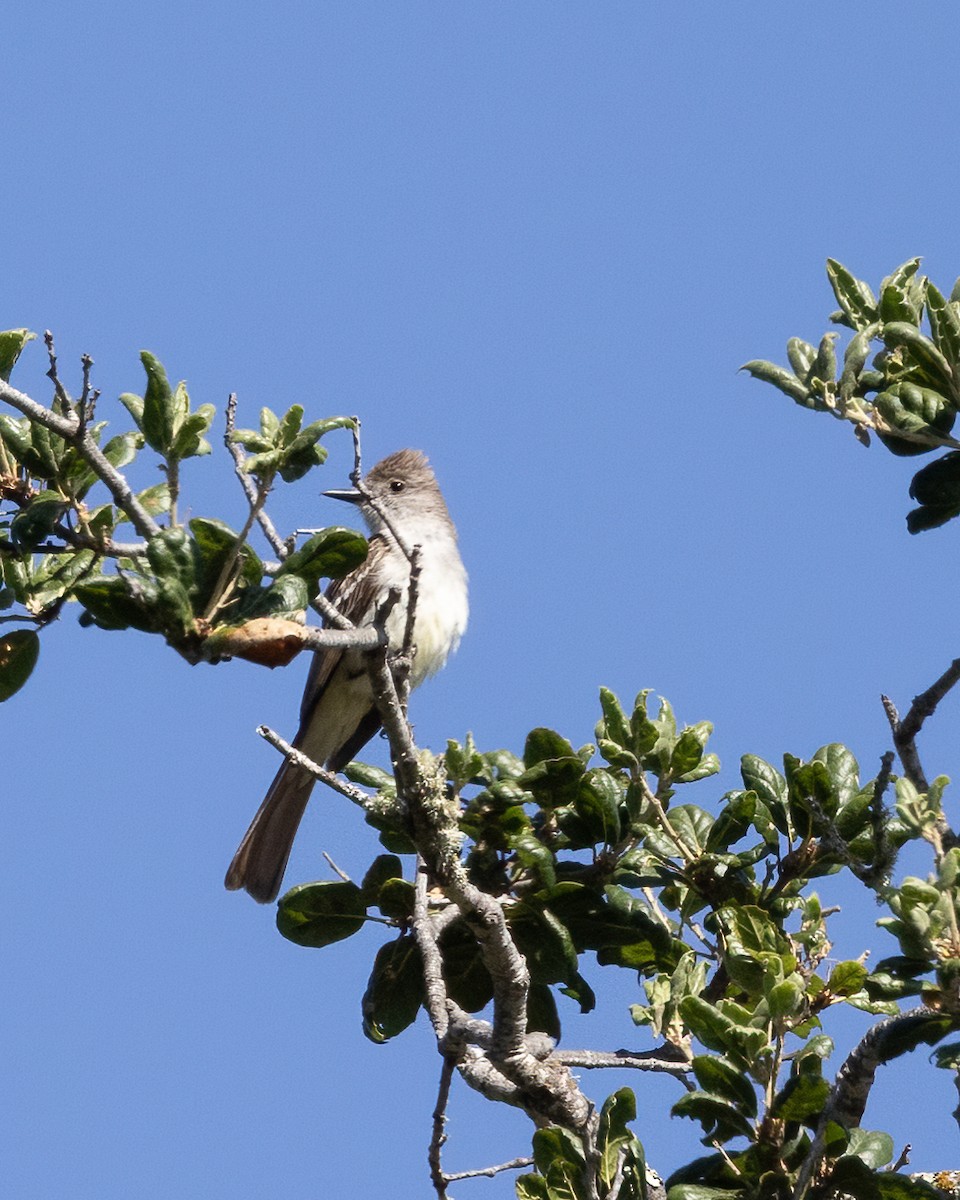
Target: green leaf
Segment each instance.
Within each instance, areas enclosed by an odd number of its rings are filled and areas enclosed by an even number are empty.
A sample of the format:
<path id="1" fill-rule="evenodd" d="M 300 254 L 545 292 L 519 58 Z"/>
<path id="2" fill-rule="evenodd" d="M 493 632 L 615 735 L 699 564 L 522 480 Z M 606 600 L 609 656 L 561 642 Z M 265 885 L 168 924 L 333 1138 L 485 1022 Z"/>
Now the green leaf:
<path id="1" fill-rule="evenodd" d="M 357 932 L 364 923 L 365 907 L 361 891 L 356 884 L 346 881 L 323 881 L 300 885 L 289 890 L 278 902 L 277 927 L 282 936 L 301 946 L 317 948 L 329 945 L 346 938 Z"/>
<path id="2" fill-rule="evenodd" d="M 362 1004 L 364 1033 L 372 1042 L 381 1043 L 399 1034 L 413 1023 L 423 1001 L 424 991 L 422 962 L 419 949 L 413 936 L 405 933 L 395 940 L 384 945 L 377 954 Z"/>
<path id="3" fill-rule="evenodd" d="M 527 1030 L 544 1033 L 556 1041 L 561 1039 L 561 1025 L 553 992 L 547 984 L 532 983 L 528 993 L 527 1016 Z"/>
<path id="4" fill-rule="evenodd" d="M 551 1200 L 582 1200 L 581 1187 L 585 1164 L 582 1146 L 579 1139 L 569 1131 L 557 1126 L 552 1126 L 535 1131 L 533 1138 L 533 1155 L 535 1165 L 549 1185 L 547 1193 Z"/>
<path id="5" fill-rule="evenodd" d="M 793 977 L 782 981 L 771 987 L 766 997 L 771 1018 L 776 1021 L 796 1016 L 802 1011 L 805 1003 L 805 993 L 803 988 Z"/>
<path id="6" fill-rule="evenodd" d="M 30 341 L 36 339 L 36 334 L 23 328 L 0 332 L 0 379 L 8 383 L 11 373 L 25 345 Z"/>
<path id="7" fill-rule="evenodd" d="M 622 1181 L 618 1193 L 622 1200 L 643 1200 L 646 1194 L 644 1150 L 628 1124 L 636 1119 L 636 1099 L 631 1089 L 624 1087 L 608 1097 L 601 1110 L 597 1139 L 600 1183 L 608 1192 L 620 1172 Z"/>
<path id="8" fill-rule="evenodd" d="M 670 762 L 670 769 L 674 777 L 683 775 L 694 770 L 702 759 L 706 742 L 713 729 L 712 723 L 702 722 L 696 725 L 684 729 L 673 750 Z"/>
<path id="9" fill-rule="evenodd" d="M 205 608 L 228 560 L 232 558 L 235 551 L 238 534 L 222 521 L 208 518 L 192 518 L 188 525 L 194 540 L 195 581 L 194 586 L 198 609 Z M 263 563 L 250 545 L 244 544 L 239 552 L 239 578 L 247 585 L 257 585 L 263 576 Z"/>
<path id="10" fill-rule="evenodd" d="M 620 806 L 622 794 L 619 784 L 608 772 L 600 768 L 588 770 L 580 782 L 579 792 L 575 805 L 577 812 L 590 826 L 597 842 L 613 845 L 619 840 L 621 831 Z"/>
<path id="11" fill-rule="evenodd" d="M 933 1013 L 914 1016 L 899 1017 L 882 1027 L 876 1043 L 876 1048 L 880 1061 L 885 1063 L 910 1052 L 922 1043 L 933 1044 L 952 1031 L 955 1027 L 953 1019 L 947 1015 Z"/>
<path id="12" fill-rule="evenodd" d="M 384 881 L 379 890 L 377 901 L 378 907 L 383 916 L 398 921 L 410 921 L 413 917 L 415 901 L 415 891 L 413 883 L 400 877 L 394 877 Z"/>
<path id="13" fill-rule="evenodd" d="M 759 757 L 747 754 L 741 758 L 741 775 L 746 788 L 755 792 L 769 814 L 774 825 L 779 831 L 792 839 L 793 833 L 792 825 L 786 803 L 788 792 L 785 779 L 776 768 Z"/>
<path id="14" fill-rule="evenodd" d="M 144 415 L 144 401 L 142 397 L 132 393 L 124 393 L 119 396 L 120 401 L 131 415 L 137 425 L 138 429 L 143 430 Z"/>
<path id="15" fill-rule="evenodd" d="M 699 1091 L 688 1093 L 672 1106 L 671 1115 L 691 1118 L 700 1122 L 703 1128 L 705 1144 L 711 1144 L 715 1140 L 725 1141 L 736 1136 L 751 1137 L 753 1132 L 751 1124 L 734 1105 L 722 1097 Z"/>
<path id="16" fill-rule="evenodd" d="M 77 585 L 73 594 L 86 611 L 80 620 L 82 624 L 95 624 L 104 630 L 120 630 L 131 627 L 147 632 L 157 632 L 162 626 L 161 616 L 156 610 L 159 594 L 156 584 L 141 577 L 102 576 Z"/>
<path id="17" fill-rule="evenodd" d="M 879 314 L 883 322 L 907 321 L 918 325 L 923 305 L 923 289 L 914 278 L 919 268 L 921 260 L 917 257 L 904 263 L 881 282 Z"/>
<path id="18" fill-rule="evenodd" d="M 319 579 L 340 579 L 366 560 L 369 545 L 362 535 L 353 530 L 340 527 L 329 527 L 314 535 L 298 550 L 288 556 L 277 573 L 276 579 L 286 575 L 297 575 L 305 581 L 309 596 L 315 596 L 319 590 Z"/>
<path id="19" fill-rule="evenodd" d="M 757 1098 L 755 1090 L 748 1076 L 725 1059 L 713 1056 L 700 1055 L 694 1057 L 691 1064 L 695 1077 L 703 1090 L 728 1100 L 740 1109 L 747 1117 L 757 1116 Z"/>
<path id="20" fill-rule="evenodd" d="M 444 928 L 438 940 L 443 959 L 443 972 L 450 997 L 467 1012 L 479 1012 L 493 997 L 493 984 L 482 958 L 476 938 L 463 919 L 457 919 Z"/>
<path id="21" fill-rule="evenodd" d="M 841 807 L 850 802 L 859 792 L 859 766 L 853 754 L 843 744 L 833 743 L 819 748 L 812 757 L 812 761 L 821 762 L 827 769 L 831 783 Z"/>
<path id="22" fill-rule="evenodd" d="M 267 588 L 259 588 L 251 587 L 246 589 L 236 614 L 237 619 L 249 620 L 258 617 L 280 617 L 296 620 L 300 618 L 307 606 L 309 600 L 305 583 L 299 576 L 291 574 L 278 578 Z"/>
<path id="23" fill-rule="evenodd" d="M 18 461 L 23 462 L 32 452 L 32 441 L 29 421 L 26 417 L 15 418 L 6 413 L 0 413 L 0 438 Z"/>
<path id="24" fill-rule="evenodd" d="M 752 825 L 756 811 L 758 798 L 753 791 L 740 791 L 727 794 L 724 798 L 725 804 L 710 830 L 706 846 L 706 852 L 725 851 L 738 842 Z"/>
<path id="25" fill-rule="evenodd" d="M 599 692 L 604 724 L 607 737 L 622 747 L 629 747 L 632 741 L 629 721 L 615 693 L 605 687 L 601 687 Z"/>
<path id="26" fill-rule="evenodd" d="M 519 949 L 526 959 L 532 980 L 537 983 L 549 983 L 564 982 L 577 976 L 578 958 L 571 934 L 562 921 L 547 908 L 539 907 L 531 902 L 522 901 L 508 910 L 508 921 L 511 933 Z"/>
<path id="27" fill-rule="evenodd" d="M 574 751 L 571 744 L 554 731 L 544 728 L 536 728 L 527 737 L 523 756 L 526 769 L 517 783 L 533 792 L 540 804 L 552 806 L 574 803 L 579 793 L 579 784 L 584 772 L 584 764 Z"/>
<path id="28" fill-rule="evenodd" d="M 509 838 L 509 844 L 524 867 L 536 872 L 540 888 L 551 889 L 556 884 L 556 860 L 554 854 L 533 833 L 525 832 Z"/>
<path id="29" fill-rule="evenodd" d="M 871 1168 L 878 1169 L 892 1161 L 894 1150 L 893 1140 L 888 1134 L 856 1128 L 850 1131 L 850 1138 L 846 1153 L 858 1158 Z"/>
<path id="30" fill-rule="evenodd" d="M 21 509 L 13 519 L 10 526 L 11 539 L 17 546 L 32 549 L 42 544 L 53 532 L 56 526 L 70 506 L 59 493 L 51 490 L 43 490 L 33 497 L 25 507 Z"/>
<path id="31" fill-rule="evenodd" d="M 148 351 L 141 351 L 140 358 L 147 375 L 147 387 L 143 398 L 142 421 L 142 430 L 149 446 L 164 456 L 172 446 L 174 437 L 174 396 L 164 368 L 157 358 Z M 137 418 L 131 407 L 127 405 L 129 411 Z"/>
<path id="32" fill-rule="evenodd" d="M 786 369 L 766 360 L 753 360 L 744 364 L 740 369 L 746 371 L 754 378 L 773 385 L 800 405 L 810 408 L 822 407 L 822 403 L 796 375 Z"/>
<path id="33" fill-rule="evenodd" d="M 928 281 L 926 291 L 926 300 L 927 312 L 934 341 L 939 351 L 954 369 L 960 364 L 960 315 L 955 304 L 944 297 L 933 284 Z"/>
<path id="34" fill-rule="evenodd" d="M 943 1200 L 944 1193 L 940 1189 L 932 1187 L 921 1179 L 911 1179 L 892 1172 L 882 1172 L 874 1177 L 878 1190 L 879 1200 Z"/>
<path id="35" fill-rule="evenodd" d="M 290 445 L 300 433 L 304 411 L 302 405 L 294 404 L 288 409 L 279 422 L 274 439 L 280 446 L 284 447 Z M 264 424 L 264 412 L 269 410 L 261 410 L 261 429 L 265 436 L 270 436 L 267 431 L 269 426 L 269 416 L 267 420 L 267 425 Z"/>
<path id="36" fill-rule="evenodd" d="M 515 1189 L 518 1200 L 553 1200 L 552 1195 L 546 1180 L 541 1175 L 525 1174 L 515 1179 Z"/>
<path id="37" fill-rule="evenodd" d="M 856 330 L 861 330 L 877 319 L 877 301 L 869 285 L 857 278 L 836 260 L 827 258 L 827 275 L 838 304 L 847 319 L 847 323 Z"/>
<path id="38" fill-rule="evenodd" d="M 955 384 L 952 368 L 950 364 L 931 339 L 925 336 L 915 325 L 905 321 L 893 321 L 884 325 L 880 331 L 883 340 L 889 348 L 906 350 L 913 364 L 919 368 L 924 382 L 939 391 L 949 393 L 953 391 Z"/>
<path id="39" fill-rule="evenodd" d="M 7 700 L 22 688 L 32 672 L 37 662 L 39 654 L 39 637 L 35 631 L 22 629 L 12 631 L 0 637 L 0 702 Z"/>
<path id="40" fill-rule="evenodd" d="M 745 1069 L 749 1065 L 742 1051 L 740 1044 L 742 1040 L 740 1027 L 714 1005 L 695 995 L 689 995 L 682 1000 L 680 1006 L 680 1014 L 696 1038 L 707 1048 L 727 1053 L 737 1066 Z"/>
<path id="41" fill-rule="evenodd" d="M 811 344 L 797 337 L 791 337 L 787 343 L 787 353 L 790 364 L 797 377 L 806 385 L 809 381 L 809 377 L 817 357 L 817 349 Z"/>
<path id="42" fill-rule="evenodd" d="M 577 757 L 570 742 L 554 731 L 541 727 L 533 730 L 527 736 L 523 755 L 524 765 L 528 769 L 542 762 L 557 759 Z"/>
<path id="43" fill-rule="evenodd" d="M 827 983 L 828 990 L 836 996 L 850 996 L 861 990 L 865 983 L 869 974 L 868 970 L 862 963 L 852 960 L 839 963 L 832 970 Z"/>
<path id="44" fill-rule="evenodd" d="M 910 496 L 924 506 L 949 506 L 960 505 L 960 451 L 951 451 L 922 468 L 914 477 L 909 490 Z"/>
<path id="45" fill-rule="evenodd" d="M 376 904 L 382 886 L 390 880 L 403 878 L 403 868 L 400 858 L 393 854 L 382 854 L 375 858 L 366 872 L 361 884 L 362 902 L 367 907 Z"/>
<path id="46" fill-rule="evenodd" d="M 211 446 L 203 436 L 208 430 L 216 413 L 215 407 L 210 404 L 202 404 L 194 412 L 185 414 L 178 425 L 176 435 L 171 450 L 170 457 L 179 460 L 211 454 Z M 182 383 L 178 388 L 177 395 L 183 387 Z M 183 395 L 187 396 L 184 388 Z"/>
<path id="47" fill-rule="evenodd" d="M 817 1120 L 823 1111 L 830 1094 L 830 1083 L 819 1075 L 799 1074 L 790 1078 L 776 1097 L 772 1111 L 774 1116 L 787 1121 L 809 1122 Z"/>

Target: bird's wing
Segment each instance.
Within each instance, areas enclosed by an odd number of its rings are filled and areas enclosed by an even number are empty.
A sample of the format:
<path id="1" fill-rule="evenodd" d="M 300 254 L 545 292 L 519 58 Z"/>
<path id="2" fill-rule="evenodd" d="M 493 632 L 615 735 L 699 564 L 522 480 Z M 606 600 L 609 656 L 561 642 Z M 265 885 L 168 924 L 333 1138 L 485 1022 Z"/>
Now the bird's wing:
<path id="1" fill-rule="evenodd" d="M 381 559 L 389 551 L 383 538 L 375 536 L 370 539 L 367 559 L 362 565 L 341 579 L 332 581 L 325 593 L 326 598 L 337 607 L 339 611 L 356 625 L 367 624 L 379 599 L 377 580 Z M 320 648 L 315 651 L 306 682 L 300 709 L 301 731 L 307 726 L 334 673 L 347 652 L 331 648 Z"/>

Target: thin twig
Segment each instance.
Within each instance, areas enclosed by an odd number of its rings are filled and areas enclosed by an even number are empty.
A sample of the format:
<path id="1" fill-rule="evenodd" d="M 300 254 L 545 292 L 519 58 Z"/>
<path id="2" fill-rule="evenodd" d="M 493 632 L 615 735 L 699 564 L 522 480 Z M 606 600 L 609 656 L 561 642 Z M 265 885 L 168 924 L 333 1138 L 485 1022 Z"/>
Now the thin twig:
<path id="1" fill-rule="evenodd" d="M 906 775 L 921 792 L 927 792 L 928 786 L 914 742 L 926 719 L 932 715 L 941 701 L 960 679 L 960 658 L 956 658 L 944 673 L 928 688 L 915 697 L 910 709 L 904 718 L 900 719 L 896 708 L 887 696 L 880 697 L 892 730 L 895 745 Z"/>
<path id="2" fill-rule="evenodd" d="M 691 864 L 696 861 L 697 855 L 689 848 L 670 822 L 662 803 L 659 798 L 650 787 L 644 774 L 640 772 L 638 779 L 644 799 L 648 802 L 653 809 L 661 828 L 674 843 L 687 864 Z"/>
<path id="3" fill-rule="evenodd" d="M 47 350 L 50 365 L 46 376 L 53 382 L 56 397 L 69 415 L 72 410 L 72 400 L 59 378 L 57 366 L 57 357 L 55 350 L 53 334 L 50 330 L 45 330 L 43 339 Z"/>
<path id="4" fill-rule="evenodd" d="M 327 625 L 340 630 L 351 630 L 355 628 L 354 624 L 336 608 L 336 607 L 323 593 L 319 593 L 311 602 L 311 606 L 320 615 Z"/>
<path id="5" fill-rule="evenodd" d="M 350 878 L 334 861 L 326 851 L 321 851 L 322 856 L 336 875 L 344 882 L 351 882 Z"/>
<path id="6" fill-rule="evenodd" d="M 311 759 L 289 743 L 273 730 L 263 724 L 257 727 L 257 733 L 276 749 L 286 756 L 290 761 L 312 774 L 315 778 L 364 809 L 374 798 L 360 788 L 342 779 L 338 776 L 315 763 Z"/>
<path id="7" fill-rule="evenodd" d="M 226 557 L 215 585 L 212 591 L 210 600 L 204 615 L 205 620 L 210 621 L 229 599 L 234 585 L 242 569 L 241 553 L 251 529 L 266 500 L 267 490 L 259 486 L 256 495 L 256 499 L 249 511 L 245 522 Z"/>
<path id="8" fill-rule="evenodd" d="M 237 402 L 237 393 L 229 393 L 226 407 L 224 443 L 234 462 L 235 472 L 250 506 L 264 535 L 281 562 L 290 554 L 290 547 L 280 536 L 263 507 L 263 500 L 258 504 L 258 490 L 251 477 L 244 469 L 246 457 L 241 447 L 231 439 L 235 429 Z"/>
<path id="9" fill-rule="evenodd" d="M 442 1065 L 437 1097 L 432 1120 L 432 1134 L 428 1150 L 428 1160 L 431 1178 L 439 1200 L 446 1200 L 447 1194 L 446 1187 L 447 1179 L 442 1169 L 441 1151 L 446 1139 L 445 1129 L 446 1121 L 446 1112 L 455 1063 L 449 1058 L 444 1058 Z"/>
<path id="10" fill-rule="evenodd" d="M 910 1161 L 910 1155 L 912 1151 L 912 1143 L 906 1143 L 895 1162 L 887 1169 L 891 1172 L 898 1172 L 904 1166 L 908 1165 Z"/>
<path id="11" fill-rule="evenodd" d="M 484 1168 L 454 1173 L 445 1174 L 444 1178 L 448 1182 L 455 1182 L 471 1178 L 488 1177 L 493 1177 L 505 1171 L 522 1169 L 534 1165 L 533 1158 L 519 1157 L 507 1162 Z"/>

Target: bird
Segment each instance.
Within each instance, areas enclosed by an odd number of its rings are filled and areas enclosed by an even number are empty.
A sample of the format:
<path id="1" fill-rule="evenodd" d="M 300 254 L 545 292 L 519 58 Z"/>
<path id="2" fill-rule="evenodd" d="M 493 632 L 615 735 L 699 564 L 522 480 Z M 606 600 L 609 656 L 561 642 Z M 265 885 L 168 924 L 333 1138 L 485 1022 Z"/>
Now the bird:
<path id="1" fill-rule="evenodd" d="M 427 457 L 420 450 L 402 449 L 381 460 L 363 478 L 361 487 L 325 492 L 326 496 L 356 505 L 370 532 L 366 561 L 327 587 L 326 598 L 356 626 L 370 625 L 392 588 L 401 596 L 386 618 L 388 645 L 395 650 L 401 647 L 407 620 L 407 602 L 410 574 L 409 550 L 418 545 L 420 569 L 412 642 L 415 649 L 410 674 L 411 689 L 441 669 L 458 645 L 468 623 L 468 577 L 459 553 L 457 532 Z M 340 771 L 380 729 L 381 723 L 362 650 L 321 648 L 314 653 L 301 704 L 299 729 L 292 744 L 312 761 L 332 771 Z M 228 868 L 224 883 L 228 890 L 244 889 L 259 903 L 270 903 L 278 896 L 293 843 L 316 779 L 309 771 L 287 759 L 280 767 Z"/>

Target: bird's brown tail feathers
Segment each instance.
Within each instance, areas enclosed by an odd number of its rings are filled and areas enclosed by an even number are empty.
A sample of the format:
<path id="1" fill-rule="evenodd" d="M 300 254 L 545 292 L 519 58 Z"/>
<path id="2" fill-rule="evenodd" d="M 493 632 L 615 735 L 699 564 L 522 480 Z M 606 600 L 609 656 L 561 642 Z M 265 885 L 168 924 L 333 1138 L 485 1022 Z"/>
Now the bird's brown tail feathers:
<path id="1" fill-rule="evenodd" d="M 294 839 L 315 781 L 312 775 L 291 763 L 284 763 L 278 772 L 239 847 L 225 876 L 225 888 L 232 890 L 244 889 L 259 903 L 270 903 L 278 895 Z"/>

